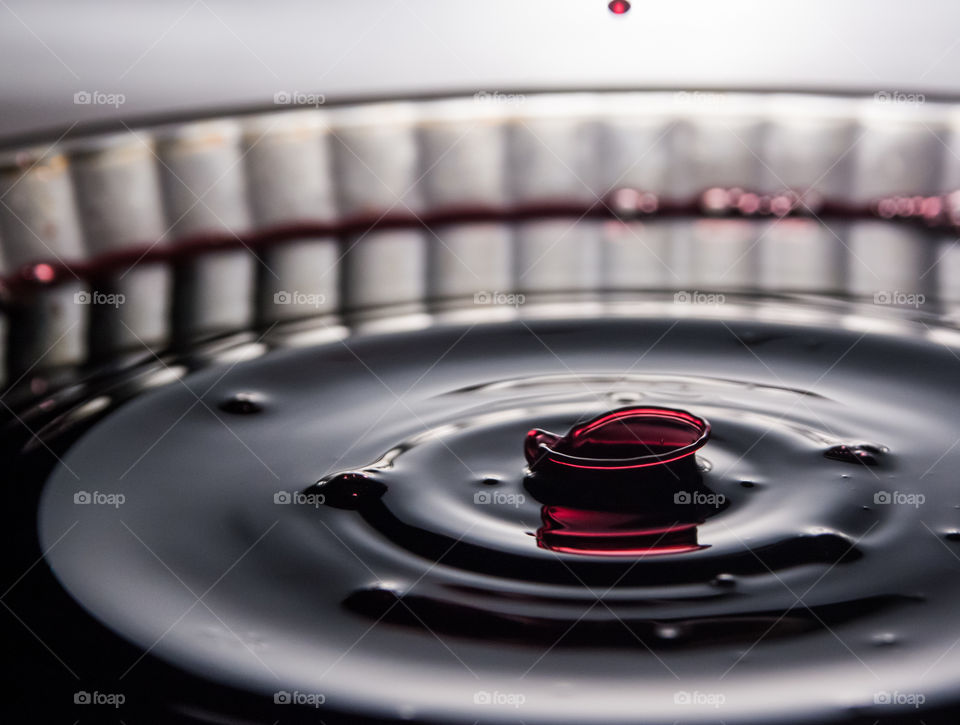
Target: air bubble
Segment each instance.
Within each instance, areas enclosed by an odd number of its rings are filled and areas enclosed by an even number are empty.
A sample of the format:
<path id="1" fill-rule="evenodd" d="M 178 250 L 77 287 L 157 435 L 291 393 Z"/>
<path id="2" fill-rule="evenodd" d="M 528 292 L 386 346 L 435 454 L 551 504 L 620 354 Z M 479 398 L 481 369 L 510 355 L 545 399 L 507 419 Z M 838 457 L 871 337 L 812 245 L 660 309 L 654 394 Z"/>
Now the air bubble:
<path id="1" fill-rule="evenodd" d="M 656 627 L 656 634 L 660 639 L 667 640 L 674 640 L 680 637 L 681 632 L 677 627 L 669 625 L 661 625 Z"/>
<path id="2" fill-rule="evenodd" d="M 851 463 L 859 463 L 864 465 L 873 466 L 877 465 L 880 457 L 889 451 L 886 447 L 869 444 L 850 445 L 842 444 L 830 448 L 824 452 L 824 456 L 832 460 Z"/>
<path id="3" fill-rule="evenodd" d="M 876 646 L 889 646 L 897 644 L 899 640 L 893 633 L 886 632 L 888 633 L 880 633 L 875 635 L 871 638 L 871 642 Z"/>
<path id="4" fill-rule="evenodd" d="M 241 392 L 234 395 L 224 400 L 219 404 L 219 408 L 223 411 L 231 414 L 242 415 L 248 415 L 258 413 L 263 410 L 263 397 L 255 393 Z"/>

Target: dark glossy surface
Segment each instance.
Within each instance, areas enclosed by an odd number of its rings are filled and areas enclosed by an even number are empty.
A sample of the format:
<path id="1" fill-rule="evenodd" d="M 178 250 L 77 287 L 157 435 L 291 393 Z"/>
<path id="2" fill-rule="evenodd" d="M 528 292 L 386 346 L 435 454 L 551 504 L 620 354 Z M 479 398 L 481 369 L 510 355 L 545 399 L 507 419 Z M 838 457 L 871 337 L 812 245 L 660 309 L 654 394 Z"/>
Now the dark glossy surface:
<path id="1" fill-rule="evenodd" d="M 269 704 L 276 691 L 324 694 L 323 717 L 344 714 L 450 722 L 635 722 L 638 711 L 654 722 L 853 721 L 925 716 L 954 703 L 960 670 L 949 648 L 960 632 L 954 612 L 960 567 L 950 534 L 958 528 L 956 362 L 949 333 L 902 321 L 866 334 L 857 318 L 817 310 L 791 325 L 757 321 L 756 311 L 778 309 L 756 303 L 705 316 L 671 314 L 669 305 L 632 307 L 601 318 L 538 319 L 477 325 L 441 324 L 397 334 L 368 334 L 299 349 L 274 350 L 246 362 L 216 364 L 140 396 L 104 418 L 70 446 L 42 492 L 39 530 L 52 570 L 69 593 L 110 630 L 202 682 L 233 686 Z M 638 500 L 605 510 L 610 494 L 578 485 L 564 492 L 527 473 L 522 440 L 532 427 L 563 431 L 612 409 L 633 405 L 680 408 L 708 419 L 713 429 L 687 488 L 668 489 L 669 501 Z M 616 556 L 562 540 L 572 525 L 582 532 L 641 536 Z M 195 399 L 232 400 L 254 394 L 261 408 L 255 415 L 228 415 Z M 74 504 L 79 489 L 126 496 L 121 506 Z M 872 466 L 827 455 L 839 446 L 874 453 Z M 883 704 L 883 693 L 923 694 L 923 708 Z M 281 709 L 283 717 L 316 717 L 316 709 Z"/>

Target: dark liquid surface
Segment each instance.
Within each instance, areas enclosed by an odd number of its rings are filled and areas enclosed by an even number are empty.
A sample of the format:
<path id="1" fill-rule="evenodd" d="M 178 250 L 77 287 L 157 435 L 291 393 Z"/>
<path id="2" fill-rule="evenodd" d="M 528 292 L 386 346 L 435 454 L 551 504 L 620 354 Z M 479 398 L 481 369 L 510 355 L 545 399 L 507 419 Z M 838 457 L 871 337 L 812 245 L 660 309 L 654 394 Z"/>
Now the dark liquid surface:
<path id="1" fill-rule="evenodd" d="M 72 526 L 68 546 L 52 547 L 47 559 L 63 586 L 101 622 L 158 658 L 203 678 L 259 693 L 323 693 L 327 711 L 453 722 L 635 722 L 640 711 L 653 722 L 799 722 L 918 715 L 912 703 L 884 704 L 882 698 L 922 694 L 926 708 L 956 704 L 960 665 L 950 648 L 959 637 L 960 558 L 952 532 L 960 528 L 958 366 L 952 334 L 906 323 L 869 333 L 856 318 L 822 314 L 791 324 L 742 319 L 733 307 L 724 317 L 700 319 L 638 308 L 600 318 L 542 319 L 471 325 L 446 324 L 395 334 L 370 334 L 211 367 L 141 396 L 99 422 L 68 451 L 44 490 L 40 512 L 41 544 L 47 549 Z M 711 438 L 696 454 L 695 478 L 669 489 L 668 501 L 613 499 L 584 482 L 563 497 L 528 474 L 522 441 L 531 427 L 559 432 L 624 405 L 678 407 L 710 420 Z M 100 496 L 123 493 L 122 505 L 74 503 L 78 491 Z"/>

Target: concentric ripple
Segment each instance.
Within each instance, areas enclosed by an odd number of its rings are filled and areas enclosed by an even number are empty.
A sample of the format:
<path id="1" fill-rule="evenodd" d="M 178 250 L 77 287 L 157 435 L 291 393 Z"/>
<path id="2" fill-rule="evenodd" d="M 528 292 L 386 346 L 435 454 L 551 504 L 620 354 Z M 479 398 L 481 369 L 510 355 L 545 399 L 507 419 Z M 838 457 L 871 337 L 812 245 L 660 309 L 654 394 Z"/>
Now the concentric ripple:
<path id="1" fill-rule="evenodd" d="M 269 695 L 278 690 L 324 693 L 329 711 L 462 722 L 521 717 L 524 722 L 634 721 L 638 710 L 655 720 L 740 722 L 772 713 L 797 722 L 871 715 L 878 691 L 920 692 L 931 706 L 955 701 L 960 665 L 946 653 L 960 632 L 953 610 L 960 588 L 955 531 L 960 528 L 955 351 L 908 324 L 871 334 L 838 317 L 829 325 L 717 318 L 646 316 L 640 307 L 630 315 L 562 320 L 541 318 L 367 335 L 264 355 L 231 368 L 212 367 L 142 396 L 101 420 L 63 458 L 80 480 L 59 469 L 47 483 L 40 514 L 42 538 L 51 543 L 79 519 L 70 547 L 53 548 L 48 560 L 65 588 L 105 625 L 159 657 L 202 677 Z M 697 453 L 697 478 L 688 490 L 670 492 L 680 509 L 608 511 L 603 524 L 635 548 L 579 549 L 566 543 L 579 528 L 595 533 L 604 492 L 587 486 L 571 506 L 525 466 L 523 439 L 532 428 L 560 431 L 625 404 L 683 409 L 710 421 L 711 438 Z M 79 489 L 125 494 L 123 506 L 74 504 Z M 256 651 L 226 636 L 212 643 L 202 633 L 226 628 L 256 635 Z M 682 693 L 721 694 L 684 703 Z M 478 692 L 521 695 L 487 701 Z M 222 407 L 194 405 L 198 393 Z M 192 592 L 207 592 L 199 608 Z"/>

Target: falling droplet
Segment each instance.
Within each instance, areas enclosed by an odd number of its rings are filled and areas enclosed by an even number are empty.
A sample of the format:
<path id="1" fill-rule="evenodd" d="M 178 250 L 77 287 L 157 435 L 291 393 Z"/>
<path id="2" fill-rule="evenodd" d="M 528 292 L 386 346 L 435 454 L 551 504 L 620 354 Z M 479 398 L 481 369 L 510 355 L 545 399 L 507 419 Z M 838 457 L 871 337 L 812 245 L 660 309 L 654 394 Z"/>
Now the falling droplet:
<path id="1" fill-rule="evenodd" d="M 956 530 L 948 531 L 944 535 L 945 538 L 950 541 L 960 541 L 960 531 Z"/>
<path id="2" fill-rule="evenodd" d="M 486 476 L 480 480 L 480 483 L 487 486 L 499 485 L 502 481 L 502 479 L 496 476 Z"/>
<path id="3" fill-rule="evenodd" d="M 630 10 L 631 4 L 626 0 L 612 0 L 608 5 L 609 10 L 616 15 L 621 15 L 626 13 Z"/>
<path id="4" fill-rule="evenodd" d="M 744 480 L 740 482 L 740 486 L 744 488 L 754 488 L 756 484 L 752 481 L 748 480 Z"/>

